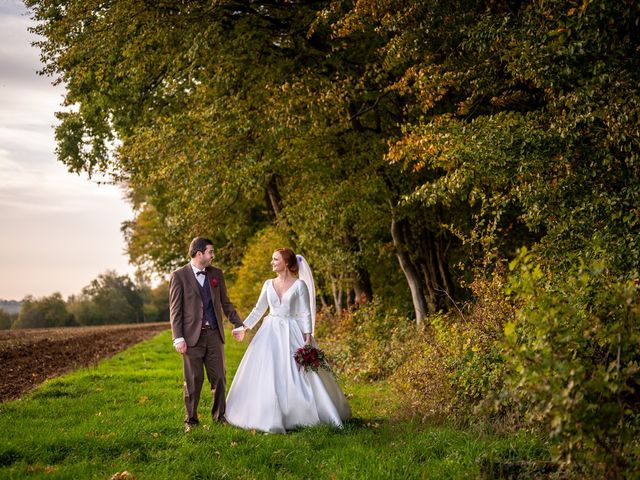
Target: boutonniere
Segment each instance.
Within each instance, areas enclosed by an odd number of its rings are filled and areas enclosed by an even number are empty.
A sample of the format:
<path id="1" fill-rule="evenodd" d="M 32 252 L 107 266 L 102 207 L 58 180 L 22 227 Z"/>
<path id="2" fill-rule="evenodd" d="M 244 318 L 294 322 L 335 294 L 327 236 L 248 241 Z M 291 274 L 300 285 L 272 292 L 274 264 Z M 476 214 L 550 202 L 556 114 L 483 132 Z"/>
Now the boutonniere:
<path id="1" fill-rule="evenodd" d="M 218 286 L 218 282 L 217 278 L 213 277 L 211 277 L 210 280 L 210 284 L 212 288 L 216 288 Z"/>

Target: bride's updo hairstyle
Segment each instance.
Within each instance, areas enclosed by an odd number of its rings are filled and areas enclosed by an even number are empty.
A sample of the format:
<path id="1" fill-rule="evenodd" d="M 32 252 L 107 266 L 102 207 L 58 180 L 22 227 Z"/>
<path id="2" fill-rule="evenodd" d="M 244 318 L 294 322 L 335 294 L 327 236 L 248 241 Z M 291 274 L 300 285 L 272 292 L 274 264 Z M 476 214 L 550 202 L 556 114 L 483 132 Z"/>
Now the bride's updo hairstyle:
<path id="1" fill-rule="evenodd" d="M 279 253 L 284 261 L 287 268 L 292 274 L 297 275 L 299 269 L 296 256 L 292 250 L 288 248 L 280 248 L 275 251 Z"/>

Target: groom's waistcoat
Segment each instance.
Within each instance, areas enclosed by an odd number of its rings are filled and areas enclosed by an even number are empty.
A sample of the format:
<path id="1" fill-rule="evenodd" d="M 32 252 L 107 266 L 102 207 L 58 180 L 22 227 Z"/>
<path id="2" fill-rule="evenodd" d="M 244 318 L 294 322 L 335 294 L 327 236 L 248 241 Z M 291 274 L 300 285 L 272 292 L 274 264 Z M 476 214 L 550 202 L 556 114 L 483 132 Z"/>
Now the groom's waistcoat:
<path id="1" fill-rule="evenodd" d="M 218 328 L 216 315 L 213 307 L 213 303 L 211 294 L 211 290 L 208 283 L 209 281 L 208 277 L 206 277 L 203 286 L 199 286 L 200 290 L 200 294 L 202 298 L 203 310 L 202 326 L 204 327 L 206 323 L 209 323 L 210 327 L 214 329 Z"/>

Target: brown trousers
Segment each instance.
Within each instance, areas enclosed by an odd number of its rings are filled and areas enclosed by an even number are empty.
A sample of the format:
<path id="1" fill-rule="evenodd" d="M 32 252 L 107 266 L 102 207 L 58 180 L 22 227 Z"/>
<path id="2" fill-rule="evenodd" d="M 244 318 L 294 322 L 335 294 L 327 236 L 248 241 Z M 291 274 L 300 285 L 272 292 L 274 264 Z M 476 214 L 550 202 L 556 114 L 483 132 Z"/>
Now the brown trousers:
<path id="1" fill-rule="evenodd" d="M 226 387 L 224 351 L 224 344 L 217 329 L 204 329 L 201 334 L 195 346 L 187 348 L 187 352 L 183 354 L 184 388 L 184 398 L 186 410 L 186 416 L 185 423 L 199 423 L 197 411 L 204 379 L 204 370 L 206 369 L 207 377 L 210 384 L 213 398 L 212 417 L 214 421 L 219 421 L 224 419 L 226 407 L 225 391 Z"/>

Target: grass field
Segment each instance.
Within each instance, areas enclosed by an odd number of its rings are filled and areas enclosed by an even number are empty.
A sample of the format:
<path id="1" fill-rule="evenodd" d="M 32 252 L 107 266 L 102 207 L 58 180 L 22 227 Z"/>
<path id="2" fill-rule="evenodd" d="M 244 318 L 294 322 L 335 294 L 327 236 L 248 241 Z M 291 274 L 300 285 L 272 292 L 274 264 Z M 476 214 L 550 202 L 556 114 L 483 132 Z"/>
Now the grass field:
<path id="1" fill-rule="evenodd" d="M 525 435 L 498 438 L 441 426 L 425 426 L 416 421 L 394 420 L 394 412 L 401 408 L 385 384 L 342 383 L 352 405 L 354 417 L 342 431 L 323 426 L 303 429 L 283 435 L 268 435 L 212 424 L 206 413 L 211 407 L 210 395 L 204 392 L 200 409 L 201 427 L 187 434 L 182 433 L 183 410 L 181 361 L 171 346 L 170 332 L 166 331 L 100 364 L 47 382 L 22 400 L 0 404 L 0 479 L 35 478 L 106 479 L 126 471 L 119 478 L 155 479 L 290 478 L 381 478 L 396 479 L 427 478 L 431 479 L 495 477 L 495 473 L 482 471 L 487 459 L 498 458 L 536 459 L 547 457 L 541 442 Z M 226 348 L 228 373 L 231 379 L 246 345 L 229 339 Z"/>

